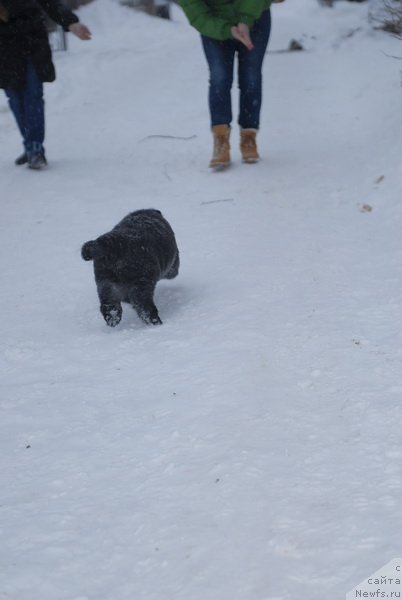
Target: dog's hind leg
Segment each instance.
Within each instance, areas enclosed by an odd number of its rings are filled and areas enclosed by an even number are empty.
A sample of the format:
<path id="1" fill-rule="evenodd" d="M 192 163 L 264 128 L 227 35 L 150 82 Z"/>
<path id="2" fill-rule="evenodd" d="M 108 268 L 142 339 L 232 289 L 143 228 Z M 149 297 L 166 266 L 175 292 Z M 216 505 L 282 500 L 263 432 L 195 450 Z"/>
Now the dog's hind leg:
<path id="1" fill-rule="evenodd" d="M 100 303 L 100 310 L 108 326 L 115 327 L 120 322 L 122 315 L 122 308 L 120 300 L 120 295 L 118 289 L 114 285 L 109 282 L 103 282 L 98 284 L 98 292 Z"/>
<path id="2" fill-rule="evenodd" d="M 168 279 L 172 279 L 176 277 L 178 275 L 179 269 L 180 264 L 179 253 L 177 252 L 175 259 L 172 265 L 167 273 L 166 272 L 165 278 Z"/>
<path id="3" fill-rule="evenodd" d="M 138 283 L 129 290 L 129 300 L 131 304 L 136 311 L 141 320 L 146 323 L 155 325 L 162 324 L 162 322 L 159 316 L 157 308 L 154 303 L 153 298 L 155 283 L 143 282 Z"/>

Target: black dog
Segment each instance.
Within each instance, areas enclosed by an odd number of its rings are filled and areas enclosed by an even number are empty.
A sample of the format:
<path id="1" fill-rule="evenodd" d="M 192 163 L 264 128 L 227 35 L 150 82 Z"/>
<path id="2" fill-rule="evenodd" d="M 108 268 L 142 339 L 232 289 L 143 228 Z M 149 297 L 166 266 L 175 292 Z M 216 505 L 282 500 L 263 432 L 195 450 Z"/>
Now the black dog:
<path id="1" fill-rule="evenodd" d="M 129 214 L 109 232 L 102 235 L 95 240 L 86 242 L 81 249 L 82 258 L 87 261 L 94 260 L 94 271 L 102 315 L 109 326 L 114 327 L 120 322 L 122 314 L 121 301 L 130 303 L 144 322 L 150 324 L 158 324 L 162 323 L 153 299 L 156 284 L 161 278 L 172 279 L 179 273 L 179 254 L 173 230 L 158 209 L 142 209 Z"/>

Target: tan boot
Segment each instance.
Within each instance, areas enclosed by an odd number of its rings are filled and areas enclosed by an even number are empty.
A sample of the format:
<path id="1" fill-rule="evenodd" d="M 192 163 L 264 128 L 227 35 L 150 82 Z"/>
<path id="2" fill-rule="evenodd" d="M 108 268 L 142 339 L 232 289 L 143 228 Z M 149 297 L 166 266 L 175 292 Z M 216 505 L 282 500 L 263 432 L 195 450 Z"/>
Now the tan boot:
<path id="1" fill-rule="evenodd" d="M 257 163 L 260 159 L 257 149 L 256 140 L 257 129 L 253 129 L 240 129 L 240 148 L 242 156 L 243 163 Z"/>
<path id="2" fill-rule="evenodd" d="M 230 145 L 229 141 L 230 131 L 230 126 L 225 124 L 212 126 L 213 140 L 214 144 L 213 151 L 213 156 L 209 164 L 210 168 L 218 169 L 222 169 L 230 165 Z"/>

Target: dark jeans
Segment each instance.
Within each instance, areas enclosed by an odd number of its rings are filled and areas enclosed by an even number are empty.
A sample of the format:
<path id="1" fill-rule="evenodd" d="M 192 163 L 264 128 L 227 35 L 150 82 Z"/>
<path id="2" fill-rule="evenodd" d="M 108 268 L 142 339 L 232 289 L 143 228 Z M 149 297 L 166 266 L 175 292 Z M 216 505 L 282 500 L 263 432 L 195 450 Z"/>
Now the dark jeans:
<path id="1" fill-rule="evenodd" d="M 25 150 L 28 156 L 38 152 L 42 152 L 45 132 L 43 85 L 36 72 L 32 64 L 28 63 L 27 67 L 25 84 L 23 88 L 19 89 L 13 89 L 9 88 L 5 89 L 9 104 L 17 123 L 23 139 Z"/>
<path id="2" fill-rule="evenodd" d="M 204 52 L 209 66 L 210 75 L 209 88 L 209 106 L 211 118 L 211 125 L 230 124 L 232 120 L 231 91 L 233 81 L 234 61 L 236 52 L 238 59 L 238 86 L 240 90 L 240 97 L 238 123 L 243 128 L 253 128 L 258 129 L 262 98 L 262 65 L 269 38 L 271 26 L 271 18 L 270 11 L 266 10 L 256 22 L 251 31 L 251 38 L 255 49 L 250 51 L 239 41 L 232 39 L 221 41 L 201 35 Z"/>

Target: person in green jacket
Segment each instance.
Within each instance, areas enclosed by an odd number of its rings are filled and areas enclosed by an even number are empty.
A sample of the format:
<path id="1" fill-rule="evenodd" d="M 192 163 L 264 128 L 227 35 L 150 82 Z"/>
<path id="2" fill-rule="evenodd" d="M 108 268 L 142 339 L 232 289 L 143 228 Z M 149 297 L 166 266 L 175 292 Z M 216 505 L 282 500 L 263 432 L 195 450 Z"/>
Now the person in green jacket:
<path id="1" fill-rule="evenodd" d="M 248 163 L 258 162 L 259 158 L 256 142 L 256 137 L 259 127 L 262 93 L 262 65 L 270 34 L 271 22 L 270 8 L 271 2 L 280 2 L 284 0 L 178 0 L 192 26 L 200 33 L 204 52 L 208 63 L 210 77 L 209 84 L 209 106 L 214 144 L 213 156 L 209 166 L 217 171 L 230 165 L 230 147 L 229 140 L 232 117 L 231 96 L 235 55 L 238 60 L 238 84 L 240 92 L 238 123 L 240 127 L 240 146 L 243 162 Z"/>

